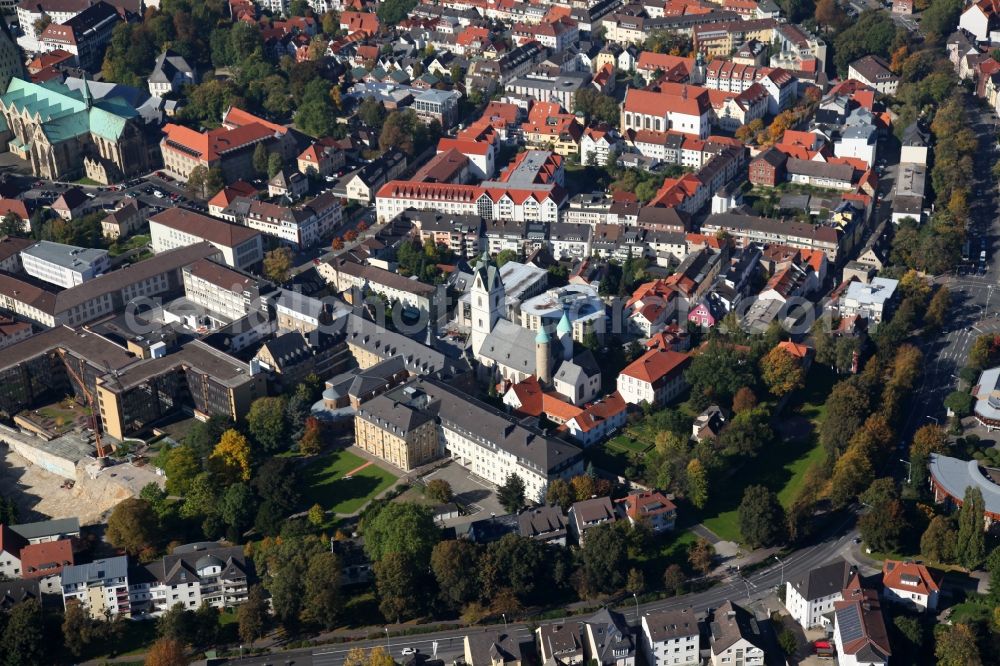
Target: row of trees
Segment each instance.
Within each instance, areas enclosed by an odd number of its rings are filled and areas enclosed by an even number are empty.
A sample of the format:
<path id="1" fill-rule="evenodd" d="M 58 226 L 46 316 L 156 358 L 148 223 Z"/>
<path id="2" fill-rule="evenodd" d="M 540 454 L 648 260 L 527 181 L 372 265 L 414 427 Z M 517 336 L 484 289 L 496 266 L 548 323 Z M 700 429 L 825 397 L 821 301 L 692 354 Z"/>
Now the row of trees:
<path id="1" fill-rule="evenodd" d="M 687 551 L 687 571 L 676 562 L 665 570 L 648 562 L 660 547 L 649 525 L 643 521 L 631 525 L 628 521 L 599 525 L 587 531 L 583 546 L 578 550 L 547 544 L 511 533 L 486 546 L 462 539 L 442 540 L 429 509 L 415 503 L 375 501 L 362 515 L 360 527 L 364 535 L 366 552 L 373 562 L 379 608 L 386 621 L 396 622 L 424 616 L 460 616 L 469 624 L 502 614 L 513 615 L 525 609 L 559 600 L 598 598 L 624 591 L 639 594 L 655 586 L 673 593 L 681 592 L 690 573 L 708 573 L 714 565 L 714 550 L 708 542 L 693 543 Z M 554 484 L 549 499 L 565 506 L 587 493 L 605 491 L 593 477 L 580 476 L 567 483 Z M 647 576 L 656 576 L 647 586 Z"/>

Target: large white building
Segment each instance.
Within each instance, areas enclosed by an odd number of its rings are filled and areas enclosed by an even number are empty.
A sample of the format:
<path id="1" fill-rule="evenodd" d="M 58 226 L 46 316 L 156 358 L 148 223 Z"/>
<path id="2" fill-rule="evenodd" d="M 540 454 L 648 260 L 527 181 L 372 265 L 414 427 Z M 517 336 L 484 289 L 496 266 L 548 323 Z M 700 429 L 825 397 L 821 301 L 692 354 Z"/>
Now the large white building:
<path id="1" fill-rule="evenodd" d="M 45 241 L 41 241 L 21 251 L 21 261 L 25 272 L 44 281 L 66 288 L 81 284 L 107 271 L 110 267 L 109 253 L 105 250 L 80 247 Z"/>
<path id="2" fill-rule="evenodd" d="M 158 253 L 207 241 L 221 252 L 227 265 L 243 270 L 256 266 L 263 260 L 263 241 L 260 232 L 242 226 L 215 219 L 178 207 L 171 207 L 149 218 L 152 249 Z"/>
<path id="3" fill-rule="evenodd" d="M 623 132 L 645 130 L 660 132 L 674 131 L 686 134 L 691 134 L 703 139 L 708 137 L 710 132 L 712 108 L 707 90 L 694 86 L 664 83 L 659 92 L 631 88 L 627 91 L 623 106 L 620 126 Z"/>
<path id="4" fill-rule="evenodd" d="M 426 183 L 394 180 L 383 186 L 376 195 L 376 209 L 378 221 L 383 222 L 390 220 L 408 209 L 423 210 L 435 210 L 448 214 L 475 214 L 489 220 L 500 220 L 557 222 L 559 209 L 566 200 L 566 191 L 556 183 L 517 187 L 507 187 L 501 184 L 496 187 L 486 188 L 477 185 Z"/>
<path id="5" fill-rule="evenodd" d="M 798 580 L 790 580 L 786 582 L 785 605 L 791 616 L 806 630 L 829 623 L 828 616 L 834 609 L 834 603 L 843 599 L 843 590 L 847 585 L 853 573 L 852 567 L 841 558 L 836 561 L 810 571 Z"/>
<path id="6" fill-rule="evenodd" d="M 642 647 L 648 666 L 697 666 L 700 662 L 700 633 L 696 617 L 692 609 L 651 612 L 641 618 L 642 640 Z"/>
<path id="7" fill-rule="evenodd" d="M 244 197 L 238 198 L 218 214 L 219 217 L 260 232 L 295 248 L 307 248 L 312 247 L 328 239 L 340 225 L 342 220 L 342 209 L 338 198 L 331 191 L 318 196 L 302 205 L 295 208 Z"/>
<path id="8" fill-rule="evenodd" d="M 652 349 L 622 370 L 617 380 L 617 389 L 626 403 L 639 405 L 646 403 L 652 406 L 661 407 L 680 395 L 688 386 L 683 374 L 691 358 L 686 354 L 664 349 Z"/>
<path id="9" fill-rule="evenodd" d="M 135 617 L 159 617 L 178 603 L 188 610 L 196 610 L 203 602 L 214 608 L 231 608 L 245 602 L 248 594 L 248 567 L 242 547 L 220 547 L 215 543 L 195 543 L 176 547 L 171 554 L 142 568 L 133 579 L 129 588 L 132 612 Z"/>

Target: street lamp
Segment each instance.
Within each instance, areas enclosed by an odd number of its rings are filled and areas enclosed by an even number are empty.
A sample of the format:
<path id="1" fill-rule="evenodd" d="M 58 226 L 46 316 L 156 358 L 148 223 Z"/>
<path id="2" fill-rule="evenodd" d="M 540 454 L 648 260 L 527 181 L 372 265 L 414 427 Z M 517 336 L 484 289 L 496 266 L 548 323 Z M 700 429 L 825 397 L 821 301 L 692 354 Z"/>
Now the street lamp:
<path id="1" fill-rule="evenodd" d="M 639 603 L 637 598 L 637 594 L 633 592 L 633 596 L 635 601 L 636 609 L 636 616 L 637 622 L 638 624 L 640 620 Z"/>
<path id="2" fill-rule="evenodd" d="M 900 457 L 899 461 L 907 465 L 908 471 L 907 484 L 911 484 L 912 463 L 901 458 Z"/>
<path id="3" fill-rule="evenodd" d="M 776 555 L 773 558 L 779 562 L 781 575 L 781 580 L 779 584 L 779 586 L 783 587 L 784 582 L 783 577 L 783 567 L 784 565 L 782 560 Z"/>
<path id="4" fill-rule="evenodd" d="M 391 653 L 390 636 L 388 626 L 384 627 L 387 643 L 387 652 Z"/>
<path id="5" fill-rule="evenodd" d="M 934 421 L 935 425 L 939 425 L 939 419 L 935 417 L 930 415 L 926 415 L 926 419 L 927 418 Z"/>
<path id="6" fill-rule="evenodd" d="M 502 613 L 502 617 L 504 622 L 505 627 L 505 631 L 507 631 L 507 623 L 506 614 L 504 613 Z"/>

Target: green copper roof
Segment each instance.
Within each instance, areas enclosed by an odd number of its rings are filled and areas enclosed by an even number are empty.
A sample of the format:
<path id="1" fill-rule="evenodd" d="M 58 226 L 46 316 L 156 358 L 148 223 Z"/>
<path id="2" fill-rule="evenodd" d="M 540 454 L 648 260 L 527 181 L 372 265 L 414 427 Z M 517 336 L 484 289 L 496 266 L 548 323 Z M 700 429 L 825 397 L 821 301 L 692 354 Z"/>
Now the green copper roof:
<path id="1" fill-rule="evenodd" d="M 566 312 L 564 310 L 562 317 L 559 322 L 557 328 L 557 333 L 560 337 L 564 334 L 568 333 L 572 333 L 572 326 L 569 320 Z"/>
<path id="2" fill-rule="evenodd" d="M 128 120 L 139 116 L 134 109 L 119 97 L 100 99 L 89 106 L 82 92 L 72 90 L 53 79 L 41 85 L 17 78 L 12 78 L 7 90 L 0 98 L 4 106 L 21 110 L 26 109 L 31 116 L 40 118 L 43 125 L 42 129 L 51 142 L 55 143 L 88 133 L 93 133 L 112 140 L 119 138 Z"/>
<path id="3" fill-rule="evenodd" d="M 535 340 L 536 344 L 546 344 L 550 342 L 549 336 L 543 325 L 539 330 L 536 336 Z"/>

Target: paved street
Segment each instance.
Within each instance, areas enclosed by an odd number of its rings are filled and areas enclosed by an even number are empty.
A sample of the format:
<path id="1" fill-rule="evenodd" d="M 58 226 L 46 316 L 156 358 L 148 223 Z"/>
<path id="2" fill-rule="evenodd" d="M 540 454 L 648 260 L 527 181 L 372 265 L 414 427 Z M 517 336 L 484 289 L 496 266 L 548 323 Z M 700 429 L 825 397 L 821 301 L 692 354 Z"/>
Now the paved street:
<path id="1" fill-rule="evenodd" d="M 952 317 L 936 337 L 924 339 L 919 345 L 924 355 L 924 375 L 900 438 L 906 443 L 918 427 L 931 422 L 943 423 L 946 416 L 942 401 L 957 385 L 959 372 L 966 364 L 969 350 L 977 337 L 983 333 L 1000 332 L 1000 292 L 997 288 L 999 274 L 993 244 L 1000 235 L 1000 221 L 997 214 L 997 192 L 991 169 L 1000 155 L 995 148 L 997 119 L 994 113 L 976 105 L 969 111 L 981 140 L 981 148 L 976 154 L 973 178 L 969 229 L 970 259 L 948 274 L 938 277 L 936 282 L 947 287 L 952 293 Z M 985 248 L 987 260 L 984 265 L 979 261 L 980 247 Z"/>

